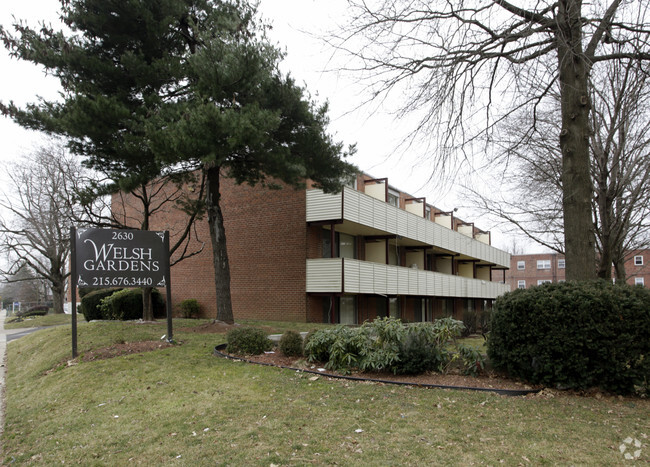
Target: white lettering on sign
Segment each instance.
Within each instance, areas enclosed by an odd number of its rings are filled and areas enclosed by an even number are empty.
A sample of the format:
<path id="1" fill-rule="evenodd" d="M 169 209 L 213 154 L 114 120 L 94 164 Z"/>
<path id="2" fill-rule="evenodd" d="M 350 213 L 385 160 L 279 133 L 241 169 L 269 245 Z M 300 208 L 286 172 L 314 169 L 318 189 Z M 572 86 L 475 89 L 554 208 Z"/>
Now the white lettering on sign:
<path id="1" fill-rule="evenodd" d="M 160 270 L 160 264 L 158 260 L 153 260 L 152 249 L 140 247 L 115 247 L 115 243 L 105 243 L 99 246 L 91 239 L 85 239 L 83 243 L 91 243 L 94 253 L 94 259 L 88 259 L 83 262 L 83 268 L 87 271 L 106 271 L 121 272 L 125 271 L 142 272 L 156 272 Z"/>

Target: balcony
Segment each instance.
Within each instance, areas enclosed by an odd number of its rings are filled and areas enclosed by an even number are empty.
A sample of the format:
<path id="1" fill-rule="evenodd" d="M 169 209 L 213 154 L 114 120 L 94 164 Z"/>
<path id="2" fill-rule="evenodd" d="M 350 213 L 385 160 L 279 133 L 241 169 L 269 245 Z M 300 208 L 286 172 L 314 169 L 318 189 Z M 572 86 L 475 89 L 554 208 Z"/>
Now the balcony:
<path id="1" fill-rule="evenodd" d="M 410 212 L 401 209 L 345 186 L 340 194 L 326 194 L 322 191 L 315 189 L 307 191 L 306 212 L 307 222 L 317 223 L 338 222 L 337 231 L 358 235 L 394 235 L 403 239 L 412 246 L 432 246 L 459 255 L 458 259 L 474 259 L 503 268 L 510 268 L 510 254 L 472 238 Z"/>
<path id="2" fill-rule="evenodd" d="M 344 258 L 307 259 L 307 293 L 339 293 L 362 294 L 426 296 L 493 299 L 510 290 L 508 285 L 496 282 L 468 278 L 441 273 Z"/>

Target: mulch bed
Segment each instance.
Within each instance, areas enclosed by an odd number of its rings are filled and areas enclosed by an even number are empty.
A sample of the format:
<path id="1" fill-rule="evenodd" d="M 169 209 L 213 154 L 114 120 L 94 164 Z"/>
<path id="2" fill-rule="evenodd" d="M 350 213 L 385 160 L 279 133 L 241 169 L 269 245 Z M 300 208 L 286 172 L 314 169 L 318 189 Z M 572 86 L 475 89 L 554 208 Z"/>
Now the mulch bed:
<path id="1" fill-rule="evenodd" d="M 475 377 L 458 374 L 448 374 L 428 373 L 417 375 L 395 375 L 389 372 L 376 373 L 364 372 L 354 372 L 347 376 L 366 380 L 375 380 L 383 382 L 392 382 L 417 386 L 422 385 L 430 385 L 463 388 L 478 388 L 484 390 L 528 391 L 537 392 L 542 387 L 535 387 L 492 373 L 488 373 Z M 245 356 L 230 355 L 230 357 L 262 364 L 286 367 L 314 372 L 325 377 L 332 377 L 341 376 L 341 374 L 327 370 L 320 364 L 307 363 L 304 358 L 295 358 L 285 356 L 276 350 L 261 355 Z M 226 353 L 221 349 L 220 352 Z"/>

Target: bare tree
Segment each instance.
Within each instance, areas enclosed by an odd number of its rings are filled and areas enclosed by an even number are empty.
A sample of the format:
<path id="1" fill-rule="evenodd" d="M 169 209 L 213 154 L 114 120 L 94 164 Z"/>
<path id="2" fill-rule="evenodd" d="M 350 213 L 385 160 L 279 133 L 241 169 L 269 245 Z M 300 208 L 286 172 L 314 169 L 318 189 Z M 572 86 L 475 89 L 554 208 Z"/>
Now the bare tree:
<path id="1" fill-rule="evenodd" d="M 6 304 L 11 304 L 14 302 L 18 302 L 22 304 L 42 304 L 47 298 L 49 294 L 45 294 L 42 286 L 44 281 L 36 277 L 27 264 L 22 267 L 18 268 L 15 274 L 8 278 L 8 281 L 3 284 L 1 289 L 2 297 L 2 301 Z"/>
<path id="2" fill-rule="evenodd" d="M 581 0 L 569 0 L 528 2 L 524 8 L 504 0 L 494 0 L 485 2 L 405 0 L 385 0 L 374 2 L 350 0 L 353 16 L 345 34 L 338 37 L 337 45 L 351 53 L 361 66 L 352 68 L 365 74 L 372 89 L 370 100 L 382 99 L 393 91 L 405 91 L 399 114 L 420 112 L 420 122 L 412 136 L 432 136 L 439 132 L 445 133 L 440 150 L 441 158 L 480 139 L 490 142 L 494 128 L 524 109 L 531 117 L 531 132 L 535 127 L 537 110 L 554 88 L 560 91 L 560 132 L 558 140 L 562 159 L 561 165 L 563 221 L 562 226 L 567 262 L 567 279 L 588 279 L 596 276 L 596 244 L 592 218 L 592 192 L 588 143 L 590 120 L 589 78 L 594 65 L 600 62 L 627 58 L 650 62 L 650 24 L 646 18 L 649 6 L 647 2 L 633 2 L 596 0 L 585 5 Z"/>
<path id="3" fill-rule="evenodd" d="M 590 148 L 593 156 L 592 175 L 594 182 L 594 192 L 593 209 L 599 249 L 599 277 L 611 278 L 611 266 L 613 262 L 617 281 L 623 282 L 626 278 L 625 263 L 630 251 L 650 246 L 650 129 L 647 122 L 650 117 L 650 78 L 648 71 L 633 61 L 611 63 L 602 79 L 603 85 L 594 88 L 594 100 L 597 104 L 592 113 L 592 134 Z"/>
<path id="4" fill-rule="evenodd" d="M 8 261 L 7 266 L 1 269 L 0 273 L 7 282 L 22 280 L 20 271 L 27 268 L 37 277 L 48 281 L 52 291 L 54 313 L 63 313 L 63 305 L 66 287 L 66 279 L 69 275 L 68 263 L 70 246 L 69 231 L 73 217 L 69 209 L 71 205 L 66 196 L 66 188 L 67 180 L 79 177 L 82 170 L 77 163 L 63 152 L 62 148 L 53 143 L 36 151 L 30 159 L 26 159 L 8 169 L 7 174 L 9 182 L 0 201 L 0 206 L 6 214 L 7 218 L 0 218 L 0 250 L 6 254 Z"/>
<path id="5" fill-rule="evenodd" d="M 647 124 L 650 113 L 650 78 L 638 62 L 611 60 L 593 75 L 591 124 L 592 130 L 589 141 L 593 190 L 592 199 L 592 212 L 598 252 L 598 277 L 610 278 L 613 262 L 617 281 L 626 280 L 625 262 L 630 251 L 648 246 L 650 239 L 650 129 Z M 557 110 L 552 108 L 544 112 L 538 112 L 534 132 L 529 132 L 526 116 L 522 116 L 523 125 L 510 125 L 500 141 L 508 157 L 501 157 L 501 177 L 509 194 L 482 193 L 471 187 L 466 187 L 470 199 L 485 210 L 511 223 L 530 238 L 563 254 L 562 219 L 562 157 L 555 142 L 561 130 L 556 118 Z"/>
<path id="6" fill-rule="evenodd" d="M 177 166 L 161 173 L 159 177 L 152 181 L 147 177 L 124 178 L 123 174 L 115 174 L 109 173 L 103 176 L 94 171 L 88 178 L 76 180 L 69 188 L 71 200 L 78 199 L 81 210 L 77 215 L 76 222 L 100 228 L 148 230 L 155 228 L 151 221 L 157 217 L 168 221 L 164 227 L 170 233 L 170 246 L 171 266 L 203 251 L 204 243 L 197 235 L 195 222 L 204 216 L 205 179 L 200 172 Z M 143 320 L 150 321 L 154 319 L 153 306 L 151 298 L 152 288 L 146 286 L 143 290 Z M 168 215 L 170 212 L 184 212 L 187 216 Z"/>

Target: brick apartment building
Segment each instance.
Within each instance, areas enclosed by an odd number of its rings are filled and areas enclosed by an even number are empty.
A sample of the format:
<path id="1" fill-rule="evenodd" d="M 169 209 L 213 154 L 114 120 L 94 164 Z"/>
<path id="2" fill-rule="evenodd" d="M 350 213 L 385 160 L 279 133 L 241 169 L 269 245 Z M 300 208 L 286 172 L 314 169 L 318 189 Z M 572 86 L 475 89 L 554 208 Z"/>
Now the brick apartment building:
<path id="1" fill-rule="evenodd" d="M 443 316 L 461 317 L 467 311 L 479 312 L 510 287 L 491 279 L 493 269 L 508 269 L 511 255 L 490 245 L 490 234 L 426 203 L 425 198 L 415 198 L 390 186 L 387 179 L 375 179 L 361 173 L 339 194 L 326 194 L 319 189 L 296 190 L 289 188 L 274 190 L 235 184 L 231 179 L 223 178 L 221 204 L 224 216 L 231 275 L 231 291 L 234 317 L 289 321 L 357 323 L 380 316 L 394 316 L 413 321 L 431 320 Z M 216 317 L 216 300 L 212 259 L 207 219 L 198 223 L 190 249 L 205 243 L 202 253 L 176 264 L 171 271 L 172 295 L 175 304 L 189 298 L 198 299 L 205 317 Z M 170 230 L 174 217 L 184 215 L 179 211 L 153 220 L 150 230 Z"/>
<path id="2" fill-rule="evenodd" d="M 555 253 L 512 255 L 510 259 L 510 266 L 505 275 L 505 282 L 509 285 L 511 290 L 518 288 L 527 288 L 549 282 L 561 282 L 565 280 L 565 256 Z M 625 268 L 627 277 L 627 283 L 633 285 L 641 285 L 650 288 L 650 249 L 629 251 L 626 256 Z M 494 280 L 500 280 L 500 273 L 494 275 Z"/>

